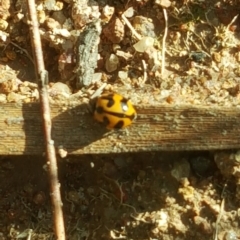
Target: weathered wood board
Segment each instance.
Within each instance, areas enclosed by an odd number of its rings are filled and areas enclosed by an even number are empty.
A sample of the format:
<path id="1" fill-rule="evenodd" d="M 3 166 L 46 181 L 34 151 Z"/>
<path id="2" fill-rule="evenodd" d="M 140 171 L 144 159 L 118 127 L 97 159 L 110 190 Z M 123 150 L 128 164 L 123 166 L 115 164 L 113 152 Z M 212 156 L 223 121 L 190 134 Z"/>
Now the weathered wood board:
<path id="1" fill-rule="evenodd" d="M 240 108 L 207 107 L 177 106 L 149 106 L 138 109 L 138 117 L 136 122 L 126 130 L 108 131 L 93 120 L 91 114 L 86 111 L 86 107 L 80 105 L 72 108 L 55 106 L 51 106 L 53 123 L 52 134 L 56 147 L 61 145 L 67 150 L 69 154 L 84 154 L 107 153 L 126 152 L 155 151 L 162 150 L 166 151 L 173 150 L 202 150 L 225 149 L 232 149 L 240 147 Z M 1 138 L 0 149 L 0 155 L 14 155 L 31 154 L 29 155 L 43 154 L 44 150 L 44 145 L 40 104 L 36 103 L 33 104 L 4 104 L 0 105 L 0 134 Z"/>

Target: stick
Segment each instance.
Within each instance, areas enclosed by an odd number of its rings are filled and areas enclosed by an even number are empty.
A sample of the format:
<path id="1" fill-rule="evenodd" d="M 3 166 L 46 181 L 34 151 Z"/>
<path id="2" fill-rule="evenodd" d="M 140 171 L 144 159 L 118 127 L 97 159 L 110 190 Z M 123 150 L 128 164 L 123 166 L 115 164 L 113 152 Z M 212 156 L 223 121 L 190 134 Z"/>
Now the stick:
<path id="1" fill-rule="evenodd" d="M 134 36 L 138 39 L 136 40 L 141 40 L 142 39 L 141 35 L 137 33 L 135 29 L 133 28 L 131 24 L 125 16 L 123 13 L 122 16 L 121 14 L 122 19 L 129 28 Z"/>
<path id="2" fill-rule="evenodd" d="M 143 79 L 142 84 L 144 84 L 147 80 L 147 66 L 145 60 L 142 60 L 143 70 Z"/>
<path id="3" fill-rule="evenodd" d="M 165 69 L 165 59 L 166 43 L 166 39 L 168 31 L 168 17 L 167 12 L 165 8 L 163 8 L 163 13 L 165 21 L 165 27 L 164 34 L 162 42 L 162 60 L 161 75 L 163 76 Z"/>
<path id="4" fill-rule="evenodd" d="M 48 74 L 46 70 L 44 65 L 42 49 L 37 17 L 36 9 L 34 0 L 27 0 L 28 9 L 30 20 L 29 26 L 31 35 L 34 58 L 36 64 L 36 68 L 37 78 L 40 78 L 39 85 L 40 97 L 42 112 L 45 141 L 47 161 L 49 168 L 49 176 L 51 188 L 51 198 L 53 207 L 55 230 L 56 238 L 59 240 L 65 240 L 65 231 L 63 217 L 61 196 L 60 193 L 60 185 L 58 180 L 57 163 L 55 151 L 54 142 L 51 138 L 51 123 L 50 110 L 48 96 L 47 88 L 48 80 Z"/>

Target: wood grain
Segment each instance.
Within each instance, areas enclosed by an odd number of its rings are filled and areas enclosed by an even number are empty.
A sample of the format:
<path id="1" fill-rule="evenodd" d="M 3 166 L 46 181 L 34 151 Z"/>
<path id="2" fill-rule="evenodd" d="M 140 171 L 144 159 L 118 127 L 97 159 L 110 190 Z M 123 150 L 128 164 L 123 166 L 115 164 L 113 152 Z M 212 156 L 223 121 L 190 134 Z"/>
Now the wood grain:
<path id="1" fill-rule="evenodd" d="M 149 106 L 138 109 L 138 117 L 136 122 L 126 130 L 108 131 L 93 120 L 91 115 L 87 110 L 86 106 L 82 105 L 67 107 L 51 106 L 52 111 L 53 127 L 52 133 L 56 148 L 61 145 L 67 150 L 69 154 L 84 154 L 107 153 L 126 152 L 184 150 L 199 150 L 230 149 L 239 148 L 240 144 L 240 109 L 236 108 L 210 107 L 174 106 Z M 0 134 L 1 138 L 0 149 L 0 155 L 20 155 L 25 154 L 32 155 L 43 154 L 44 148 L 40 107 L 38 103 L 21 105 L 13 104 L 4 104 L 0 105 Z"/>

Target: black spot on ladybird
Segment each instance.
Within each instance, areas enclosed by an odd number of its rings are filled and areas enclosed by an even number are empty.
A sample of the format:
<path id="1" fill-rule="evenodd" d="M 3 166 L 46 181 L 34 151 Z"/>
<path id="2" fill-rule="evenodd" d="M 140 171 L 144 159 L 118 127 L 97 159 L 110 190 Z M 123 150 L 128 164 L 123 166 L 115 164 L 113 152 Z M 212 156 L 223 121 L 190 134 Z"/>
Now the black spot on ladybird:
<path id="1" fill-rule="evenodd" d="M 100 114 L 104 113 L 104 111 L 103 107 L 99 106 L 97 107 L 96 107 L 95 111 Z"/>
<path id="2" fill-rule="evenodd" d="M 104 116 L 103 119 L 103 124 L 106 126 L 110 124 L 110 119 L 109 121 L 108 117 Z"/>
<path id="3" fill-rule="evenodd" d="M 123 128 L 124 124 L 124 121 L 120 120 L 121 121 L 118 121 L 116 125 L 114 127 L 115 129 L 119 129 Z"/>

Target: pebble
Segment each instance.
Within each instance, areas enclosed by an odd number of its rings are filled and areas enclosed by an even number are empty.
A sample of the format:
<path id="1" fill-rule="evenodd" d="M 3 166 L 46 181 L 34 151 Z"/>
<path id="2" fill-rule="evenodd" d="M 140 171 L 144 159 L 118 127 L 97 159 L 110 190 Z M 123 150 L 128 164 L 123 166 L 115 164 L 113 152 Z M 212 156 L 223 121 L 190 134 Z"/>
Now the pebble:
<path id="1" fill-rule="evenodd" d="M 227 231 L 224 237 L 224 240 L 235 240 L 239 239 L 234 231 L 229 231 L 228 233 Z"/>
<path id="2" fill-rule="evenodd" d="M 8 25 L 8 22 L 2 19 L 0 19 L 0 30 L 4 30 L 3 31 L 7 29 Z"/>
<path id="3" fill-rule="evenodd" d="M 190 165 L 188 161 L 187 160 L 183 158 L 184 159 L 182 159 L 175 161 L 173 168 L 171 172 L 171 175 L 178 181 L 179 181 L 183 178 L 188 178 L 190 173 Z"/>
<path id="4" fill-rule="evenodd" d="M 154 29 L 155 29 L 153 22 L 149 20 L 150 19 L 142 16 L 135 16 L 133 20 L 133 26 L 136 31 L 142 36 L 155 38 L 156 36 Z"/>
<path id="5" fill-rule="evenodd" d="M 45 8 L 49 11 L 58 11 L 62 10 L 64 5 L 63 2 L 52 0 L 48 0 L 44 1 L 44 4 Z"/>
<path id="6" fill-rule="evenodd" d="M 150 47 L 152 47 L 154 43 L 154 39 L 150 37 L 143 37 L 142 39 L 135 44 L 133 46 L 136 51 L 139 52 L 143 53 L 144 52 Z"/>
<path id="7" fill-rule="evenodd" d="M 45 22 L 46 27 L 50 30 L 59 29 L 61 28 L 61 26 L 59 22 L 54 19 L 49 17 L 49 18 L 46 19 Z"/>
<path id="8" fill-rule="evenodd" d="M 211 159 L 201 156 L 197 157 L 195 157 L 190 159 L 190 162 L 192 169 L 195 173 L 196 174 L 202 176 L 207 176 L 212 174 L 213 161 L 211 161 Z"/>
<path id="9" fill-rule="evenodd" d="M 71 91 L 69 87 L 67 87 L 69 86 L 61 82 L 57 82 L 53 84 L 49 91 L 50 95 L 54 96 L 57 95 L 62 95 L 66 97 L 69 97 L 71 95 Z"/>
<path id="10" fill-rule="evenodd" d="M 115 54 L 111 54 L 108 59 L 107 59 L 105 63 L 105 67 L 108 72 L 112 72 L 116 70 L 117 70 L 119 63 L 119 59 Z"/>
<path id="11" fill-rule="evenodd" d="M 5 94 L 0 94 L 0 101 L 1 103 L 5 103 L 7 98 Z"/>
<path id="12" fill-rule="evenodd" d="M 125 33 L 124 25 L 119 18 L 115 17 L 113 18 L 112 18 L 110 22 L 103 28 L 103 34 L 113 43 L 119 43 L 123 40 Z"/>
<path id="13" fill-rule="evenodd" d="M 231 230 L 227 231 L 223 231 L 218 234 L 218 240 L 235 240 L 239 239 L 235 231 Z"/>
<path id="14" fill-rule="evenodd" d="M 115 11 L 115 8 L 111 6 L 107 5 L 103 7 L 102 14 L 102 18 L 105 20 L 103 21 L 109 22 L 113 15 Z"/>
<path id="15" fill-rule="evenodd" d="M 45 11 L 41 10 L 39 10 L 38 12 L 37 10 L 37 15 L 39 23 L 42 24 L 44 23 L 46 19 L 46 15 Z"/>
<path id="16" fill-rule="evenodd" d="M 213 230 L 210 223 L 204 218 L 199 216 L 195 216 L 193 219 L 194 223 L 198 226 L 199 226 L 202 231 L 207 234 L 212 234 Z"/>
<path id="17" fill-rule="evenodd" d="M 125 17 L 129 18 L 133 17 L 134 13 L 134 11 L 135 11 L 133 7 L 129 7 L 124 13 Z"/>
<path id="18" fill-rule="evenodd" d="M 54 19 L 61 24 L 65 24 L 64 23 L 67 19 L 63 12 L 64 11 L 55 11 L 57 12 L 53 12 L 52 17 Z"/>
<path id="19" fill-rule="evenodd" d="M 155 4 L 159 5 L 164 8 L 166 8 L 170 7 L 172 3 L 170 2 L 172 1 L 166 0 L 156 0 L 155 3 Z"/>
<path id="20" fill-rule="evenodd" d="M 128 72 L 124 71 L 119 71 L 118 73 L 118 77 L 123 80 L 126 80 L 128 77 Z"/>
<path id="21" fill-rule="evenodd" d="M 7 101 L 10 102 L 17 102 L 26 98 L 27 97 L 20 94 L 14 92 L 10 92 L 7 96 Z"/>
<path id="22" fill-rule="evenodd" d="M 234 156 L 232 156 L 237 163 L 240 163 L 240 151 L 239 150 L 234 154 L 232 155 Z"/>

